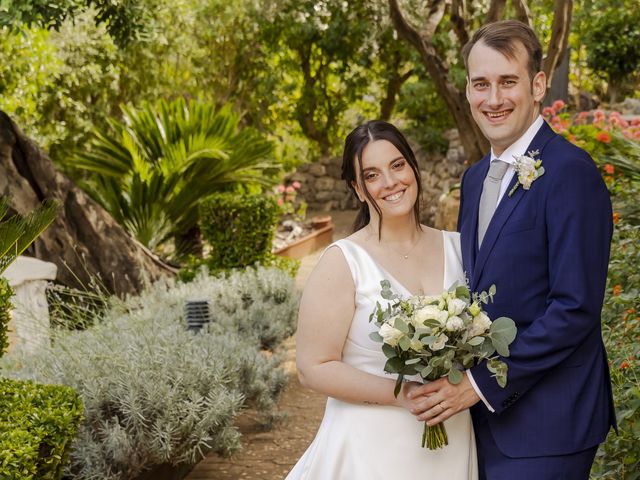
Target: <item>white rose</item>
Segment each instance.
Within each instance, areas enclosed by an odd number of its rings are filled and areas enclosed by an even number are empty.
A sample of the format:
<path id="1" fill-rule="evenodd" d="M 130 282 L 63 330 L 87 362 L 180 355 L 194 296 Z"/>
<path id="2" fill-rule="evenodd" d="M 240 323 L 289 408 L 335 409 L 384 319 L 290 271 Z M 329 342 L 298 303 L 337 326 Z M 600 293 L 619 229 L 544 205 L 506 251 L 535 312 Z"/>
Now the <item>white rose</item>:
<path id="1" fill-rule="evenodd" d="M 399 340 L 404 334 L 399 330 L 386 323 L 383 323 L 378 333 L 383 337 L 383 342 L 393 347 L 397 345 Z"/>
<path id="2" fill-rule="evenodd" d="M 516 162 L 517 164 L 518 180 L 522 185 L 525 190 L 529 189 L 532 183 L 537 177 L 538 173 L 535 166 L 535 160 L 526 156 L 522 156 L 517 158 Z"/>
<path id="3" fill-rule="evenodd" d="M 447 321 L 446 326 L 446 330 L 449 331 L 459 331 L 463 329 L 464 327 L 464 322 L 460 317 L 456 316 L 451 316 Z"/>
<path id="4" fill-rule="evenodd" d="M 435 305 L 428 305 L 414 311 L 413 317 L 415 321 L 423 325 L 425 321 L 431 319 L 439 319 L 439 314 L 440 316 L 441 310 Z"/>
<path id="5" fill-rule="evenodd" d="M 429 345 L 430 349 L 434 351 L 442 350 L 448 340 L 448 337 L 444 334 L 440 334 L 436 339 L 436 340 Z"/>
<path id="6" fill-rule="evenodd" d="M 444 310 L 439 312 L 438 317 L 437 319 L 442 327 L 445 327 L 447 322 L 449 318 L 449 314 L 448 311 Z"/>
<path id="7" fill-rule="evenodd" d="M 489 318 L 484 312 L 481 312 L 473 318 L 472 327 L 470 331 L 470 337 L 474 336 L 479 335 L 487 331 L 490 327 L 492 322 Z"/>
<path id="8" fill-rule="evenodd" d="M 454 316 L 456 316 L 463 312 L 467 305 L 465 301 L 460 299 L 455 298 L 448 301 L 448 311 L 449 315 Z"/>

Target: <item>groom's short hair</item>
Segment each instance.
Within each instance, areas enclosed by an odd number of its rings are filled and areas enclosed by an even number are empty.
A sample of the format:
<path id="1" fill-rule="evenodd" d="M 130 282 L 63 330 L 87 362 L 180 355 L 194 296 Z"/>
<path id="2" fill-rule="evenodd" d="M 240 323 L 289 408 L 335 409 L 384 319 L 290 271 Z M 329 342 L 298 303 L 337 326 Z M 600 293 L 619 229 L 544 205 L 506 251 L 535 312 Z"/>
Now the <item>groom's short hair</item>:
<path id="1" fill-rule="evenodd" d="M 515 20 L 502 20 L 487 24 L 483 26 L 475 32 L 473 36 L 462 49 L 462 56 L 468 73 L 468 58 L 473 46 L 480 42 L 493 49 L 499 52 L 509 59 L 516 59 L 516 42 L 519 42 L 524 48 L 528 55 L 528 59 L 527 66 L 530 79 L 531 81 L 542 68 L 542 47 L 538 38 L 532 28 L 525 23 Z"/>

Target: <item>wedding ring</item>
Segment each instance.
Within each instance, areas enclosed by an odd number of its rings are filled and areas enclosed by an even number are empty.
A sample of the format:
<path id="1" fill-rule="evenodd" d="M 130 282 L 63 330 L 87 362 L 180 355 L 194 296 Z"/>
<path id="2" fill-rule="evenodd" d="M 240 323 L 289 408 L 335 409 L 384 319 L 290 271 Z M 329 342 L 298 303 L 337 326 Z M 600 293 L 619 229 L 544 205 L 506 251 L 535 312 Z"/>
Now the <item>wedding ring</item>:
<path id="1" fill-rule="evenodd" d="M 437 405 L 439 406 L 441 410 L 440 409 L 440 413 L 444 412 L 446 410 L 444 406 L 442 404 L 442 402 Z"/>

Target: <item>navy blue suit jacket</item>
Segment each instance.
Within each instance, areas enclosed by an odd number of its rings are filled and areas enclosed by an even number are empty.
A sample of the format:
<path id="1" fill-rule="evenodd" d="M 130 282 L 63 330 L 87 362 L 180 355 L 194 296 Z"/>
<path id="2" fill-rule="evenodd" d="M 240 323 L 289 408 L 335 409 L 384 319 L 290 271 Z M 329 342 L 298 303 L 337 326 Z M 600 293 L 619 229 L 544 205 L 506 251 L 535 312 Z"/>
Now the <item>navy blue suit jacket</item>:
<path id="1" fill-rule="evenodd" d="M 612 230 L 612 211 L 608 191 L 593 161 L 588 154 L 556 134 L 545 122 L 526 151 L 538 150 L 545 172 L 527 191 L 521 187 L 509 198 L 508 193 L 516 182 L 517 173 L 499 204 L 489 225 L 481 249 L 477 247 L 478 208 L 484 179 L 489 167 L 490 155 L 471 167 L 463 175 L 459 220 L 464 268 L 472 291 L 487 291 L 493 283 L 498 288 L 493 302 L 485 306 L 490 317 L 508 316 L 516 322 L 518 333 L 506 362 L 509 368 L 507 388 L 500 388 L 483 362 L 470 370 L 479 388 L 496 413 L 491 413 L 482 402 L 471 408 L 474 420 L 484 415 L 497 445 L 503 454 L 513 458 L 569 454 L 594 446 L 604 440 L 615 419 L 607 359 L 601 336 L 601 312 L 606 280 Z"/>

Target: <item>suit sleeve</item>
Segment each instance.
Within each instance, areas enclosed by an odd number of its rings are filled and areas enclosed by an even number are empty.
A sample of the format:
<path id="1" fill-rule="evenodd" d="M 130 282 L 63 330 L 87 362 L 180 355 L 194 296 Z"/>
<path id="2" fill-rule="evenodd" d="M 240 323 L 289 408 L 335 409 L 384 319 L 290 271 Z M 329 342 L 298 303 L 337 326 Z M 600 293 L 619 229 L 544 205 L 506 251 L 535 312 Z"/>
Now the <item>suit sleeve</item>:
<path id="1" fill-rule="evenodd" d="M 535 385 L 538 381 L 568 358 L 600 325 L 600 316 L 605 288 L 612 231 L 612 211 L 608 192 L 600 174 L 590 158 L 585 153 L 582 158 L 574 158 L 562 163 L 562 168 L 554 169 L 547 179 L 550 183 L 543 198 L 548 254 L 548 293 L 546 297 L 547 307 L 543 315 L 537 318 L 524 330 L 520 331 L 510 347 L 511 355 L 503 360 L 509 365 L 507 388 L 500 388 L 483 362 L 472 369 L 473 378 L 489 403 L 494 407 L 497 414 L 514 404 L 518 398 Z"/>

